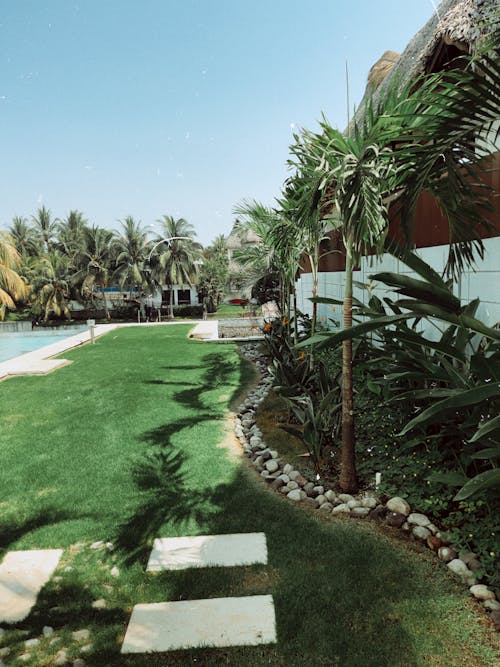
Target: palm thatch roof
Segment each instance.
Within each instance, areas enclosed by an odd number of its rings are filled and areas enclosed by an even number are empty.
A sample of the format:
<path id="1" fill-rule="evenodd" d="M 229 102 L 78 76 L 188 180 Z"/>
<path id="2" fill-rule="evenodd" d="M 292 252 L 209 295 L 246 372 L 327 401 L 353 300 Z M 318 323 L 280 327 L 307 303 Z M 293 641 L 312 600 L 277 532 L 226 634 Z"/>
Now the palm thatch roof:
<path id="1" fill-rule="evenodd" d="M 458 55 L 467 53 L 474 54 L 491 27 L 485 25 L 490 19 L 490 25 L 494 15 L 498 19 L 498 0 L 443 0 L 423 28 L 415 35 L 399 58 L 395 59 L 395 52 L 386 51 L 370 70 L 366 90 L 354 118 L 358 121 L 362 118 L 363 110 L 369 96 L 373 95 L 376 100 L 382 90 L 392 82 L 399 81 L 401 85 L 412 79 L 416 79 L 420 74 L 436 71 L 445 67 L 448 62 Z M 348 129 L 353 130 L 353 120 Z"/>

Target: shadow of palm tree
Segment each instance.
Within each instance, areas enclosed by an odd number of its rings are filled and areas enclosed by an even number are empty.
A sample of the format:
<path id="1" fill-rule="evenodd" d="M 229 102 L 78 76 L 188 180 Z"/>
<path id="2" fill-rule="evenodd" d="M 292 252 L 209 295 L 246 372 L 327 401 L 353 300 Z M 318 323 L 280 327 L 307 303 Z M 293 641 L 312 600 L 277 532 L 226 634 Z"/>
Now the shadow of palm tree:
<path id="1" fill-rule="evenodd" d="M 131 515 L 119 526 L 115 540 L 116 547 L 123 553 L 125 564 L 131 564 L 138 560 L 144 563 L 154 539 L 159 535 L 160 528 L 166 521 L 172 526 L 182 526 L 191 519 L 202 520 L 203 507 L 208 497 L 206 493 L 187 488 L 185 480 L 185 470 L 186 456 L 181 452 L 173 452 L 162 448 L 147 452 L 141 460 L 136 463 L 132 471 L 132 477 L 141 499 L 139 505 Z"/>
<path id="2" fill-rule="evenodd" d="M 39 508 L 37 512 L 25 518 L 15 518 L 5 519 L 0 521 L 0 552 L 8 549 L 10 545 L 18 540 L 26 534 L 36 529 L 44 526 L 51 525 L 77 518 L 82 518 L 83 515 L 77 515 L 73 512 L 52 507 Z"/>
<path id="3" fill-rule="evenodd" d="M 171 423 L 164 424 L 143 434 L 141 440 L 142 440 L 152 445 L 158 445 L 164 447 L 171 447 L 171 438 L 182 430 L 193 427 L 200 423 L 200 421 L 214 419 L 214 415 L 209 412 L 205 412 L 195 416 L 183 418 Z"/>

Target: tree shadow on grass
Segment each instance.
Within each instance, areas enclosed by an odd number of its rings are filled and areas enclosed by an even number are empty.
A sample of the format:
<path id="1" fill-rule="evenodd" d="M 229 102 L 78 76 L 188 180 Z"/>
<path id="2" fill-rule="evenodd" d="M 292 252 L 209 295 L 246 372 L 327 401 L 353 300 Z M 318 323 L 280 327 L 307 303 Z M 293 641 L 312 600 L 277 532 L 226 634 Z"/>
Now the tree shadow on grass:
<path id="1" fill-rule="evenodd" d="M 77 518 L 82 518 L 82 515 L 76 515 L 72 512 L 54 507 L 47 507 L 39 509 L 27 517 L 23 518 L 18 517 L 0 520 L 0 553 L 26 534 L 32 531 L 45 526 L 52 525 Z"/>
<path id="2" fill-rule="evenodd" d="M 147 560 L 154 538 L 159 536 L 159 531 L 164 522 L 175 527 L 185 524 L 192 519 L 202 520 L 203 508 L 207 500 L 207 493 L 187 488 L 185 480 L 185 470 L 186 456 L 181 452 L 172 452 L 163 447 L 148 452 L 136 463 L 132 471 L 132 477 L 140 497 L 139 505 L 131 515 L 119 526 L 114 540 L 117 548 L 123 555 L 124 561 L 128 566 L 137 561 L 144 565 Z"/>
<path id="3" fill-rule="evenodd" d="M 214 420 L 217 416 L 208 412 L 204 412 L 196 416 L 183 418 L 176 421 L 164 424 L 143 434 L 141 440 L 146 442 L 152 445 L 156 445 L 164 447 L 172 447 L 171 438 L 182 430 L 194 427 L 204 420 Z"/>
<path id="4" fill-rule="evenodd" d="M 199 525 L 204 534 L 264 532 L 267 539 L 269 562 L 267 566 L 195 569 L 157 574 L 171 593 L 171 600 L 273 594 L 276 614 L 278 645 L 257 648 L 252 662 L 252 649 L 235 649 L 172 652 L 164 664 L 188 664 L 195 659 L 201 664 L 210 664 L 207 657 L 220 655 L 218 664 L 239 665 L 264 664 L 295 666 L 310 665 L 338 665 L 344 667 L 413 667 L 420 663 L 414 648 L 415 636 L 409 636 L 406 627 L 412 627 L 412 614 L 422 614 L 432 620 L 432 606 L 424 601 L 443 594 L 432 580 L 430 566 L 375 535 L 369 528 L 353 521 L 322 521 L 280 499 L 249 479 L 247 472 L 239 471 L 231 483 L 219 486 L 203 500 L 209 511 L 198 514 Z M 432 621 L 428 620 L 426 632 L 433 632 Z M 130 661 L 123 664 L 150 664 Z"/>

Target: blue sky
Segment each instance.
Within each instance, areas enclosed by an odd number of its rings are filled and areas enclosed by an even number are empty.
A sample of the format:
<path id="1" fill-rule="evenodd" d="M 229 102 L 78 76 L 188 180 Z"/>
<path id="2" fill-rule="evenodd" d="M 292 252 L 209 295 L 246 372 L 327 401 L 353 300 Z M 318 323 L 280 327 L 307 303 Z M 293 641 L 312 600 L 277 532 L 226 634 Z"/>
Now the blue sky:
<path id="1" fill-rule="evenodd" d="M 400 52 L 434 11 L 431 0 L 17 0 L 0 4 L 0 226 L 7 227 L 15 214 L 29 218 L 44 203 L 55 217 L 64 218 L 71 209 L 81 209 L 90 222 L 114 229 L 127 214 L 151 226 L 163 213 L 185 218 L 194 224 L 200 239 L 206 245 L 219 233 L 228 233 L 234 219 L 232 208 L 245 197 L 272 205 L 287 175 L 286 161 L 294 127 L 314 128 L 322 112 L 340 129 L 346 125 L 345 60 L 349 62 L 351 106 L 360 102 L 370 67 L 387 48 Z"/>

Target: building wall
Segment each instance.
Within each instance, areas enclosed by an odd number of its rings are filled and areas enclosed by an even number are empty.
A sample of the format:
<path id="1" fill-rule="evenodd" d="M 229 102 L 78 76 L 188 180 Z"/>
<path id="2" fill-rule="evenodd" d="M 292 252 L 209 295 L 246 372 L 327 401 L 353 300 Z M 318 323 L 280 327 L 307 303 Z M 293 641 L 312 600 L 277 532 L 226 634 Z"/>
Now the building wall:
<path id="1" fill-rule="evenodd" d="M 477 317 L 492 326 L 500 322 L 500 236 L 483 240 L 486 252 L 484 260 L 478 265 L 477 270 L 464 272 L 454 287 L 454 291 L 464 304 L 476 298 L 481 302 L 477 312 Z M 379 260 L 370 257 L 363 258 L 360 269 L 354 272 L 354 281 L 364 284 L 370 284 L 369 275 L 383 271 L 389 271 L 408 275 L 418 278 L 406 265 L 390 255 L 386 254 Z M 344 297 L 345 271 L 330 271 L 319 273 L 319 295 L 340 300 Z M 421 248 L 415 252 L 438 272 L 442 273 L 445 265 L 448 249 L 448 245 L 439 245 L 431 247 Z M 297 306 L 299 310 L 310 315 L 312 314 L 312 304 L 309 300 L 312 293 L 312 275 L 304 272 L 297 282 Z M 331 319 L 336 320 L 341 326 L 342 318 L 342 306 L 318 304 L 318 316 L 326 323 Z M 377 287 L 373 284 L 372 291 L 380 298 L 389 297 L 396 300 L 398 295 L 381 285 Z M 365 303 L 369 298 L 369 290 L 354 286 L 353 296 Z M 425 332 L 432 336 L 432 330 Z"/>

